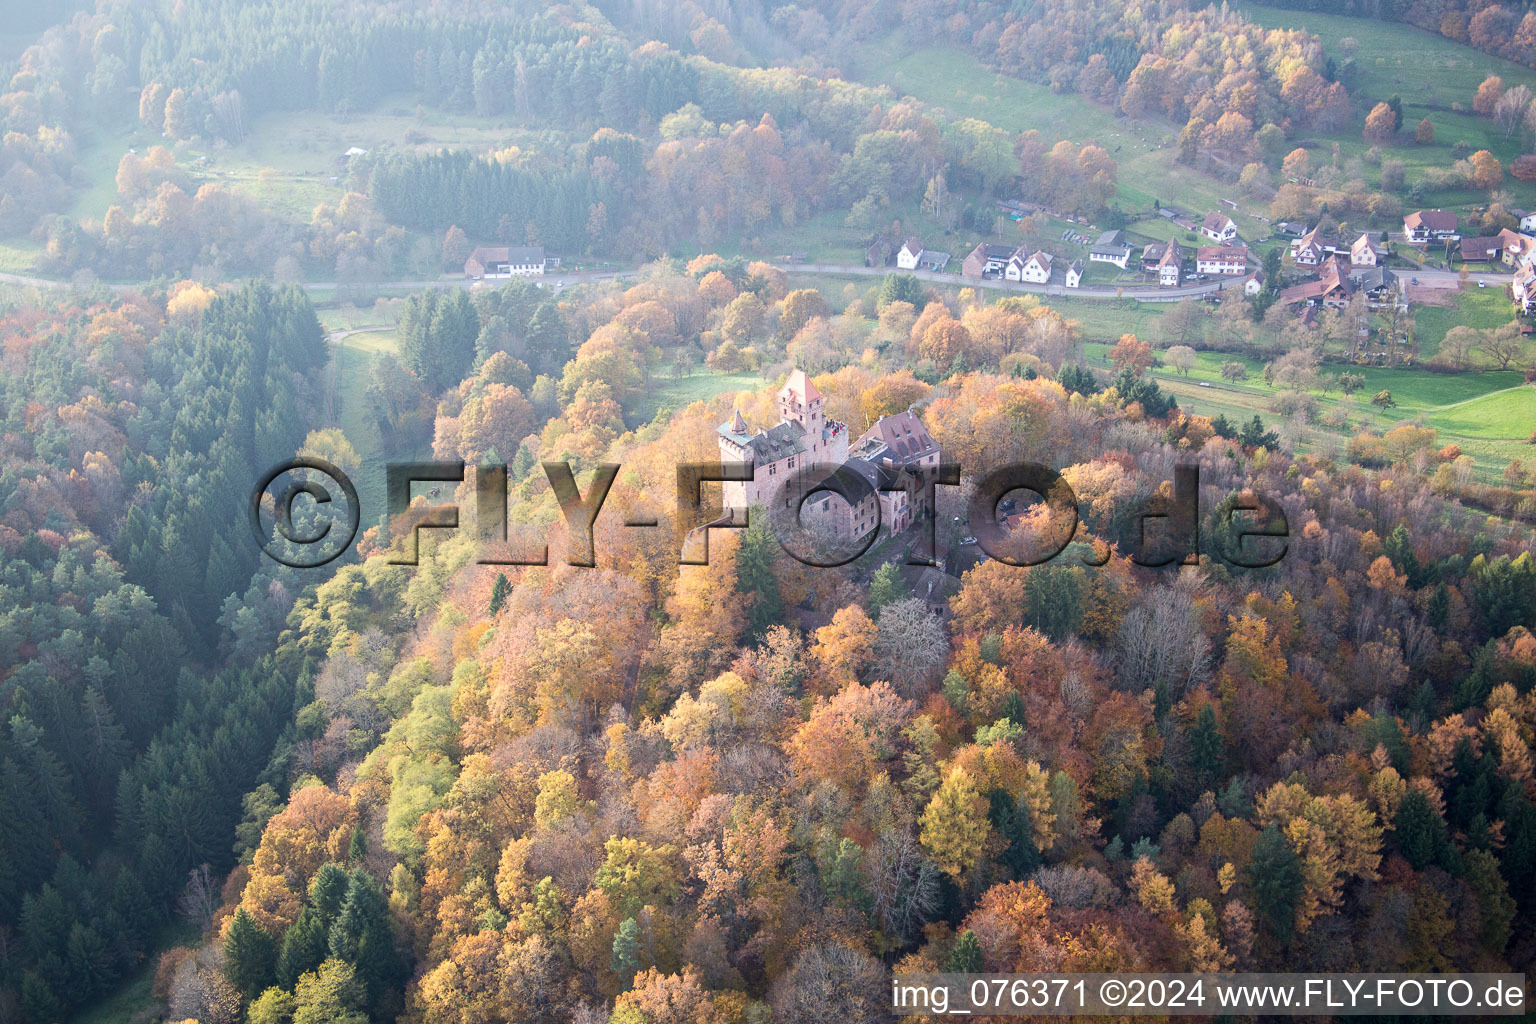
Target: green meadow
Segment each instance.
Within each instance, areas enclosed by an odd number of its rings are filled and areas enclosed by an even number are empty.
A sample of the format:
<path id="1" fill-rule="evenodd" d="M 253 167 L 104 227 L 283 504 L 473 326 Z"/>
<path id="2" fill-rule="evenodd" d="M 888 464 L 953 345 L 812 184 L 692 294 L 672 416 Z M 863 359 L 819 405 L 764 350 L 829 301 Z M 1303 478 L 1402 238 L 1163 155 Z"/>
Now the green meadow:
<path id="1" fill-rule="evenodd" d="M 651 421 L 661 409 L 679 410 L 697 401 L 708 401 L 722 394 L 762 389 L 764 382 L 758 375 L 751 373 L 722 374 L 703 372 L 681 377 L 653 375 L 644 392 L 629 404 L 627 420 L 629 426 L 638 426 Z"/>

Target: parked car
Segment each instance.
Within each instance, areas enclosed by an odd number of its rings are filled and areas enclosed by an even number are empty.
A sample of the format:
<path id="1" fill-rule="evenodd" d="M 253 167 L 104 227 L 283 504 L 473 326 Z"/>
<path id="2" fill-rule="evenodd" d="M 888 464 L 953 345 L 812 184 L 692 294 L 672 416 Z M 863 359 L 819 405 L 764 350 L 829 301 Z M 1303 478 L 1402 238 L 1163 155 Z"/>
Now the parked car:
<path id="1" fill-rule="evenodd" d="M 960 545 L 973 545 L 977 543 L 977 538 L 973 536 L 966 536 L 961 538 Z"/>

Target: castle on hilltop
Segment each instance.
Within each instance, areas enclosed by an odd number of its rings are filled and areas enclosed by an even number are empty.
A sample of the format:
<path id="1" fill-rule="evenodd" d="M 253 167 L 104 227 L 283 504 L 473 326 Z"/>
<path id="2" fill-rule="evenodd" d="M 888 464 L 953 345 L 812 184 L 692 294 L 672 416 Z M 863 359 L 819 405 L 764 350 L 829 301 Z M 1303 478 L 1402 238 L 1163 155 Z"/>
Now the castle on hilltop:
<path id="1" fill-rule="evenodd" d="M 937 473 L 941 450 L 912 409 L 880 418 L 850 445 L 848 424 L 825 417 L 825 397 L 802 370 L 794 370 L 777 396 L 779 422 L 772 428 L 750 431 L 739 410 L 716 430 L 722 465 L 752 465 L 753 480 L 723 484 L 724 505 L 733 517 L 737 511 L 782 501 L 788 509 L 795 499 L 784 493 L 784 484 L 798 470 L 810 466 L 846 466 L 864 478 L 875 492 L 854 505 L 830 492 L 819 492 L 802 510 L 807 524 L 820 523 L 842 539 L 860 539 L 882 523 L 896 534 L 909 528 L 924 514 L 932 514 L 926 482 Z"/>

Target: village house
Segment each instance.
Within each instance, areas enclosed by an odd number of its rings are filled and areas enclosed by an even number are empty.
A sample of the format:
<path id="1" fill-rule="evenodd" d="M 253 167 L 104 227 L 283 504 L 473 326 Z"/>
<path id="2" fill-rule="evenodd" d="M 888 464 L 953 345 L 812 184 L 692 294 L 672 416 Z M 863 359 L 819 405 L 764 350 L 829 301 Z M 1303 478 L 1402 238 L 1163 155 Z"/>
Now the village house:
<path id="1" fill-rule="evenodd" d="M 1257 296 L 1263 290 L 1265 277 L 1262 269 L 1256 269 L 1245 278 L 1244 291 L 1245 295 L 1250 297 Z"/>
<path id="2" fill-rule="evenodd" d="M 1527 263 L 1518 269 L 1513 279 L 1511 287 L 1514 300 L 1521 312 L 1529 314 L 1536 309 L 1536 265 Z"/>
<path id="3" fill-rule="evenodd" d="M 1234 221 L 1226 215 L 1218 211 L 1212 211 L 1206 215 L 1201 226 L 1201 233 L 1206 237 L 1222 245 L 1229 245 L 1238 238 L 1238 228 Z"/>
<path id="4" fill-rule="evenodd" d="M 1373 308 L 1383 308 L 1401 303 L 1401 287 L 1397 275 L 1385 267 L 1373 267 L 1351 274 L 1350 281 L 1355 290 L 1365 295 L 1368 303 Z"/>
<path id="5" fill-rule="evenodd" d="M 1404 231 L 1408 241 L 1413 244 L 1426 244 L 1432 241 L 1443 241 L 1457 238 L 1458 217 L 1454 212 L 1438 210 L 1418 211 L 1408 214 L 1404 219 Z"/>
<path id="6" fill-rule="evenodd" d="M 1319 266 L 1328 258 L 1342 255 L 1347 257 L 1350 253 L 1350 249 L 1342 244 L 1336 236 L 1324 232 L 1320 223 L 1292 242 L 1289 248 L 1289 256 L 1297 266 Z"/>
<path id="7" fill-rule="evenodd" d="M 516 276 L 538 276 L 544 274 L 547 266 L 559 267 L 559 259 L 547 257 L 543 248 L 538 246 L 504 247 L 482 247 L 475 248 L 465 262 L 464 271 L 465 277 L 473 280 L 510 278 Z"/>
<path id="8" fill-rule="evenodd" d="M 1239 275 L 1246 272 L 1249 251 L 1244 247 L 1226 246 L 1206 246 L 1197 248 L 1196 257 L 1196 271 L 1202 274 Z"/>
<path id="9" fill-rule="evenodd" d="M 980 243 L 964 259 L 961 270 L 962 276 L 972 279 L 1001 276 L 1008 263 L 1018 250 L 1012 246 L 984 243 Z"/>
<path id="10" fill-rule="evenodd" d="M 1006 269 L 1007 280 L 1044 284 L 1050 281 L 1053 258 L 1049 253 L 1038 251 L 1021 260 L 1022 248 L 1009 263 Z"/>
<path id="11" fill-rule="evenodd" d="M 865 263 L 866 267 L 884 267 L 890 265 L 898 247 L 896 239 L 886 236 L 880 236 L 875 239 L 866 250 Z"/>
<path id="12" fill-rule="evenodd" d="M 906 270 L 914 270 L 918 268 L 924 250 L 920 241 L 915 238 L 907 238 L 896 255 L 896 264 L 899 269 Z"/>
<path id="13" fill-rule="evenodd" d="M 1371 237 L 1370 233 L 1362 233 L 1351 246 L 1350 255 L 1350 261 L 1353 267 L 1376 267 L 1385 257 L 1385 253 Z"/>
<path id="14" fill-rule="evenodd" d="M 1341 308 L 1348 304 L 1352 291 L 1350 280 L 1338 257 L 1330 257 L 1323 265 L 1320 278 L 1281 290 L 1278 300 L 1287 305 L 1302 303 L 1311 306 L 1324 306 L 1332 308 Z"/>
<path id="15" fill-rule="evenodd" d="M 1103 232 L 1089 250 L 1089 261 L 1110 263 L 1122 269 L 1126 267 L 1135 248 L 1127 241 L 1125 232 L 1118 230 Z"/>
<path id="16" fill-rule="evenodd" d="M 1140 259 L 1140 269 L 1143 274 L 1155 274 L 1170 243 L 1152 242 L 1143 248 Z"/>
<path id="17" fill-rule="evenodd" d="M 1176 287 L 1180 282 L 1184 253 L 1182 247 L 1175 241 L 1169 241 L 1158 264 L 1159 285 L 1165 287 Z"/>
<path id="18" fill-rule="evenodd" d="M 1084 264 L 1082 259 L 1076 259 L 1068 268 L 1066 274 L 1066 287 L 1071 288 L 1076 288 L 1080 287 Z"/>
<path id="19" fill-rule="evenodd" d="M 995 208 L 1015 222 L 1044 211 L 1040 206 L 1014 199 L 995 200 Z"/>
<path id="20" fill-rule="evenodd" d="M 1519 225 L 1521 232 L 1536 233 L 1536 212 L 1526 213 L 1521 215 Z"/>
<path id="21" fill-rule="evenodd" d="M 1501 259 L 1505 266 L 1516 268 L 1522 265 L 1536 262 L 1536 237 L 1506 229 L 1501 230 L 1498 236 L 1502 246 Z"/>

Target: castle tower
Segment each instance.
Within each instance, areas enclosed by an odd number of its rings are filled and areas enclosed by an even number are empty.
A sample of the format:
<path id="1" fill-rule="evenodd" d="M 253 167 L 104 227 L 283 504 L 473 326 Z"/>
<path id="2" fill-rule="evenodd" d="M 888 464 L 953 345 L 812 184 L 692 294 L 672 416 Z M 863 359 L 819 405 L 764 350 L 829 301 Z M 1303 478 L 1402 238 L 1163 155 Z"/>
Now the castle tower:
<path id="1" fill-rule="evenodd" d="M 755 466 L 756 458 L 751 444 L 752 434 L 738 408 L 732 418 L 717 429 L 717 436 L 722 465 L 727 465 L 744 463 Z M 727 481 L 722 484 L 722 499 L 726 508 L 747 508 L 757 499 L 757 488 L 755 482 L 751 483 Z"/>
<path id="2" fill-rule="evenodd" d="M 820 439 L 825 425 L 822 408 L 824 397 L 803 371 L 796 369 L 790 374 L 785 386 L 778 394 L 778 403 L 781 422 L 797 424 L 812 441 Z"/>

